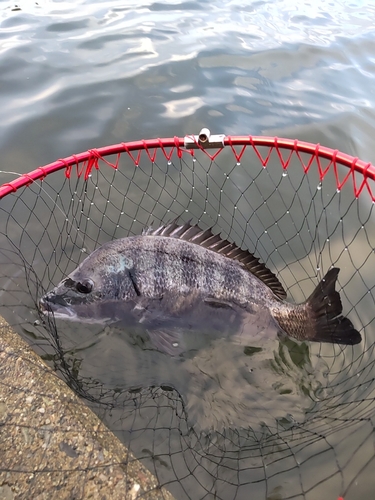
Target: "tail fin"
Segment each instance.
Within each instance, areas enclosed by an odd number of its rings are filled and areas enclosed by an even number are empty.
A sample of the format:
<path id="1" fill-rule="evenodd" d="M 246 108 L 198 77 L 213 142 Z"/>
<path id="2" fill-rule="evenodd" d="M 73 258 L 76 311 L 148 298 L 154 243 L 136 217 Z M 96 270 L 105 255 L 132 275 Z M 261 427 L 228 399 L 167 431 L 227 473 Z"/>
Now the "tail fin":
<path id="1" fill-rule="evenodd" d="M 360 334 L 354 327 L 350 320 L 342 315 L 342 305 L 339 293 L 335 290 L 335 286 L 339 272 L 339 268 L 331 268 L 327 273 L 306 302 L 306 309 L 310 317 L 312 329 L 309 336 L 309 340 L 342 344 L 348 345 L 352 345 L 360 343 L 362 339 Z"/>

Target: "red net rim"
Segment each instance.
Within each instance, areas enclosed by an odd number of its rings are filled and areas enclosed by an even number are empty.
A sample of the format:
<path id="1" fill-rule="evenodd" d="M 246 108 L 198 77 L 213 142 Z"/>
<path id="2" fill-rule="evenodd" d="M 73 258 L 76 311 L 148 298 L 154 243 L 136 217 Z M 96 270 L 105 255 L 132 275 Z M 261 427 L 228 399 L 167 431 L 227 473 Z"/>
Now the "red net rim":
<path id="1" fill-rule="evenodd" d="M 358 158 L 321 145 L 292 139 L 264 136 L 253 136 L 222 136 L 222 146 L 213 152 L 199 145 L 194 136 L 186 136 L 194 140 L 196 148 L 202 151 L 213 160 L 226 147 L 230 147 L 236 160 L 240 161 L 246 147 L 252 147 L 263 166 L 267 166 L 269 156 L 272 150 L 276 150 L 283 169 L 287 169 L 292 154 L 306 153 L 311 155 L 312 159 L 316 159 L 318 164 L 320 179 L 323 180 L 329 168 L 333 166 L 338 190 L 352 177 L 355 197 L 359 196 L 365 186 L 373 201 L 375 201 L 375 194 L 368 183 L 368 180 L 375 181 L 375 166 Z M 15 193 L 17 190 L 60 170 L 65 169 L 65 174 L 69 179 L 73 167 L 76 166 L 77 176 L 84 175 L 86 180 L 93 168 L 98 168 L 99 160 L 110 155 L 120 155 L 126 152 L 137 166 L 142 151 L 146 152 L 150 160 L 154 162 L 157 150 L 161 150 L 166 159 L 169 161 L 175 151 L 180 158 L 184 152 L 194 156 L 194 149 L 186 149 L 186 137 L 174 137 L 172 138 L 160 138 L 127 142 L 88 150 L 53 162 L 21 175 L 13 181 L 0 185 L 0 199 L 11 193 Z M 337 164 L 346 167 L 350 170 L 343 180 L 340 180 L 337 171 Z M 355 171 L 363 175 L 363 180 L 358 187 L 354 177 Z M 319 157 L 330 161 L 328 167 L 320 168 Z M 262 156 L 259 147 L 269 147 L 270 151 L 266 157 Z M 289 150 L 290 154 L 286 160 L 281 155 L 281 150 Z M 312 161 L 311 160 L 304 168 L 306 174 Z M 117 164 L 107 163 L 112 167 L 117 168 Z M 138 155 L 133 155 L 134 151 L 138 151 Z M 234 149 L 243 146 L 239 151 Z"/>

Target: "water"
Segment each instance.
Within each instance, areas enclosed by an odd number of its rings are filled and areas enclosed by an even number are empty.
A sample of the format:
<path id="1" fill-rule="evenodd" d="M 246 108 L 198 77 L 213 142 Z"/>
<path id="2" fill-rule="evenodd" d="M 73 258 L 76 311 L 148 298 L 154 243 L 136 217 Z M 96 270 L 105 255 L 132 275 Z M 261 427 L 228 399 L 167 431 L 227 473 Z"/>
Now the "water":
<path id="1" fill-rule="evenodd" d="M 113 143 L 151 137 L 166 137 L 196 133 L 205 125 L 214 133 L 275 135 L 321 143 L 374 163 L 373 133 L 375 122 L 374 62 L 375 16 L 374 2 L 316 1 L 149 2 L 93 1 L 70 2 L 41 0 L 37 3 L 26 0 L 16 3 L 2 0 L 0 4 L 0 170 L 22 173 L 73 153 Z M 74 358 L 83 359 L 76 368 L 83 376 L 96 378 L 121 391 L 129 386 L 145 405 L 134 412 L 128 401 L 111 413 L 97 410 L 112 429 L 146 461 L 163 484 L 172 481 L 171 488 L 177 498 L 214 498 L 248 498 L 248 490 L 234 485 L 250 483 L 255 496 L 275 499 L 295 494 L 299 498 L 317 498 L 321 490 L 337 498 L 353 478 L 353 484 L 346 498 L 369 498 L 373 485 L 365 465 L 371 461 L 373 427 L 368 423 L 356 427 L 355 416 L 364 412 L 362 403 L 373 396 L 368 381 L 371 353 L 369 340 L 363 357 L 324 348 L 320 358 L 294 345 L 273 345 L 258 353 L 219 343 L 202 350 L 199 357 L 181 362 L 152 354 L 137 344 L 137 338 L 124 339 L 116 331 L 83 331 L 78 343 L 74 329 L 67 332 L 64 342 Z M 324 402 L 319 411 L 326 411 L 327 376 L 337 385 L 358 375 L 358 413 L 342 404 L 337 409 L 337 418 L 352 419 L 349 432 L 346 423 L 339 432 L 309 442 L 308 451 L 302 448 L 306 435 L 294 429 L 283 445 L 275 441 L 281 459 L 278 472 L 275 455 L 267 465 L 267 433 L 278 424 L 287 430 L 291 425 L 288 406 L 298 422 L 310 404 L 311 396 Z M 293 288 L 294 276 L 312 264 L 303 245 L 295 248 L 295 262 L 285 269 L 288 252 L 282 245 L 269 257 L 273 269 L 284 270 L 283 277 L 297 301 L 303 299 L 312 283 Z M 343 285 L 351 278 L 350 259 L 342 255 L 342 240 L 332 240 L 322 253 L 323 265 L 329 258 L 343 262 L 340 278 Z M 363 240 L 355 225 L 359 218 L 354 208 L 345 223 L 344 238 L 353 249 L 349 257 L 356 260 Z M 270 224 L 265 235 L 263 223 L 253 219 L 252 228 L 260 242 L 258 252 L 271 249 L 270 238 L 277 242 L 278 231 Z M 195 444 L 189 429 L 191 420 L 204 433 L 212 426 L 221 433 L 231 418 L 234 430 Z M 170 385 L 171 375 L 188 405 L 184 408 L 173 390 L 145 391 L 144 386 Z M 248 423 L 258 432 L 250 439 L 241 429 L 256 401 L 258 408 Z M 357 295 L 353 287 L 345 287 L 344 303 L 348 309 Z M 243 389 L 243 379 L 257 380 L 258 392 L 250 394 Z M 357 471 L 352 465 L 354 450 L 362 440 Z M 55 284 L 67 269 L 48 270 Z M 308 426 L 310 435 L 321 435 L 322 429 L 314 422 Z M 370 323 L 371 300 L 360 319 Z M 371 283 L 371 260 L 362 272 Z M 271 397 L 280 398 L 281 411 L 276 412 Z M 254 399 L 239 412 L 238 406 L 246 397 Z M 25 336 L 38 335 L 38 329 L 29 326 Z M 249 367 L 262 367 L 261 376 L 249 372 Z M 343 391 L 338 400 L 342 403 L 353 393 Z M 281 199 L 278 206 L 281 212 L 291 184 Z M 15 176 L 0 173 L 0 184 Z M 51 223 L 48 230 L 57 239 L 56 225 Z M 339 470 L 338 479 L 329 480 L 331 471 Z M 237 186 L 246 178 L 240 169 Z M 237 410 L 227 411 L 235 399 Z M 238 449 L 242 454 L 241 470 L 238 463 Z M 189 413 L 189 424 L 184 420 L 184 411 Z M 82 245 L 78 237 L 71 246 Z M 335 211 L 328 220 L 334 225 Z M 271 384 L 273 393 L 264 389 Z M 364 286 L 358 278 L 356 287 Z M 204 377 L 196 377 L 204 369 Z"/>
<path id="2" fill-rule="evenodd" d="M 12 11 L 12 2 L 2 0 L 0 4 L 1 26 L 1 138 L 2 164 L 13 170 L 26 172 L 32 167 L 90 148 L 126 140 L 197 132 L 204 124 L 213 131 L 234 134 L 275 134 L 308 140 L 341 149 L 369 161 L 374 161 L 371 130 L 374 125 L 373 102 L 374 57 L 372 51 L 375 11 L 372 1 L 354 3 L 342 1 L 318 2 L 166 2 L 132 3 L 96 1 L 63 2 L 55 1 L 17 2 L 21 10 Z"/>

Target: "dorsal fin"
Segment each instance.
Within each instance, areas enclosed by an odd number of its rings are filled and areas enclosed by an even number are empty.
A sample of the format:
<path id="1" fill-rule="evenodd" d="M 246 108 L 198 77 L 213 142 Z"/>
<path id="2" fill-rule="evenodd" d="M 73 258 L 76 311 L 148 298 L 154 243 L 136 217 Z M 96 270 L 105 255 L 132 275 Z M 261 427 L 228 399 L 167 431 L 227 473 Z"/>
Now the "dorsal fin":
<path id="1" fill-rule="evenodd" d="M 196 225 L 192 225 L 190 221 L 180 225 L 177 224 L 177 219 L 156 229 L 149 228 L 142 232 L 144 235 L 155 236 L 161 236 L 181 239 L 201 246 L 209 249 L 227 257 L 233 260 L 239 261 L 243 267 L 254 275 L 270 288 L 275 295 L 281 299 L 285 299 L 287 295 L 282 285 L 276 276 L 257 258 L 247 250 L 243 250 L 235 244 L 223 239 L 217 234 L 213 234 L 211 229 L 202 230 Z"/>

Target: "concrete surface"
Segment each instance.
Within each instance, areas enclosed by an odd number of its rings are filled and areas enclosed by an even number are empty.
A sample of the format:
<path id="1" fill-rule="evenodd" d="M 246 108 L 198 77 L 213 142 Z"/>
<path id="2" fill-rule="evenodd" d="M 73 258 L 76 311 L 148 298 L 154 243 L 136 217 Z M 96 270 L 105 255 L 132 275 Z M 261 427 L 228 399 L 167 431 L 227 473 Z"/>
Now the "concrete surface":
<path id="1" fill-rule="evenodd" d="M 80 400 L 0 317 L 0 500 L 26 499 L 31 500 L 71 500 L 88 499 L 111 500 L 122 499 L 173 500 L 170 493 L 158 487 L 156 478 L 146 469 L 100 421 L 86 405 Z"/>

